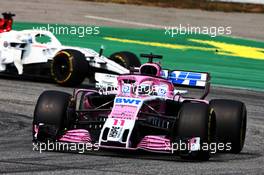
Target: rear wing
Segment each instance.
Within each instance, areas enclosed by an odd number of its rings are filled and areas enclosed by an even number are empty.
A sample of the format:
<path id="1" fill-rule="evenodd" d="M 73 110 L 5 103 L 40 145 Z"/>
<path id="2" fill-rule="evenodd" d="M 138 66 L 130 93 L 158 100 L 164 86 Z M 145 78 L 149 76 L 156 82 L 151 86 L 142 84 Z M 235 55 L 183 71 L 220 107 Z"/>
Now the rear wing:
<path id="1" fill-rule="evenodd" d="M 174 71 L 166 70 L 162 70 L 161 74 L 161 78 L 162 77 L 170 81 L 177 87 L 182 87 L 195 88 L 204 89 L 204 93 L 201 98 L 203 99 L 208 95 L 210 88 L 210 74 L 206 72 L 197 72 L 191 71 L 173 70 Z"/>

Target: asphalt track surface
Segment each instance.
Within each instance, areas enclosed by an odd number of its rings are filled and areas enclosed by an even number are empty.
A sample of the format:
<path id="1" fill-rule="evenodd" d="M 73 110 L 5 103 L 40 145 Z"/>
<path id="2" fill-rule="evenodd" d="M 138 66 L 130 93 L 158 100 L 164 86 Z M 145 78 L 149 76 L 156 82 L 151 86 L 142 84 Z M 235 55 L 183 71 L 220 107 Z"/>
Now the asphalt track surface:
<path id="1" fill-rule="evenodd" d="M 224 174 L 228 173 L 235 174 L 261 174 L 264 170 L 263 144 L 264 129 L 263 110 L 264 94 L 259 92 L 218 88 L 213 88 L 209 99 L 214 98 L 222 98 L 237 99 L 245 102 L 248 110 L 248 122 L 246 142 L 242 153 L 237 155 L 221 154 L 214 155 L 209 162 L 185 162 L 173 157 L 166 157 L 159 155 L 158 156 L 146 154 L 123 154 L 99 152 L 83 154 L 70 153 L 50 152 L 39 153 L 38 151 L 32 151 L 33 147 L 31 141 L 31 126 L 34 106 L 39 95 L 43 90 L 62 90 L 71 93 L 72 89 L 59 87 L 53 84 L 43 83 L 37 83 L 5 79 L 0 81 L 0 112 L 0 144 L 0 173 L 22 173 L 27 174 L 30 172 L 43 174 L 62 173 L 72 173 L 81 174 L 85 173 L 94 174 L 186 174 Z"/>
<path id="2" fill-rule="evenodd" d="M 263 118 L 264 108 L 264 92 L 259 92 L 217 87 L 213 87 L 208 99 L 217 98 L 224 98 L 241 100 L 246 104 L 248 112 L 248 120 L 246 141 L 245 146 L 241 154 L 236 155 L 224 154 L 217 154 L 208 162 L 186 162 L 171 157 L 155 156 L 143 154 L 136 154 L 96 153 L 81 154 L 50 152 L 39 153 L 38 151 L 32 151 L 33 147 L 31 141 L 31 126 L 34 106 L 40 93 L 45 90 L 62 90 L 68 92 L 72 92 L 72 88 L 65 88 L 59 87 L 53 84 L 3 79 L 0 80 L 0 173 L 8 173 L 27 174 L 31 173 L 48 174 L 157 174 L 264 174 L 264 122 Z M 168 14 L 171 10 L 186 16 L 187 21 L 192 19 L 197 23 L 203 23 L 212 24 L 217 19 L 223 19 L 217 21 L 229 23 L 235 26 L 243 25 L 244 30 L 237 26 L 237 35 L 244 37 L 248 37 L 257 38 L 263 34 L 263 24 L 261 20 L 263 15 L 252 14 L 248 15 L 235 13 L 225 15 L 219 12 L 215 13 L 196 10 L 191 11 L 187 10 L 180 10 L 118 5 L 91 3 L 75 1 L 46 1 L 2 1 L 0 7 L 0 11 L 13 11 L 17 13 L 17 20 L 22 21 L 47 22 L 56 23 L 71 23 L 84 24 L 91 23 L 101 25 L 110 25 L 132 27 L 140 27 L 104 21 L 88 21 L 82 17 L 86 15 L 101 16 L 106 16 L 112 18 L 124 19 L 143 23 L 147 21 L 149 24 L 164 25 L 167 21 L 174 22 L 169 19 Z M 155 11 L 160 10 L 159 16 L 151 20 Z M 145 18 L 137 18 L 141 14 L 145 14 Z M 224 20 L 230 17 L 229 22 Z M 49 2 L 51 3 L 40 4 L 44 2 Z M 248 21 L 242 23 L 242 20 Z"/>

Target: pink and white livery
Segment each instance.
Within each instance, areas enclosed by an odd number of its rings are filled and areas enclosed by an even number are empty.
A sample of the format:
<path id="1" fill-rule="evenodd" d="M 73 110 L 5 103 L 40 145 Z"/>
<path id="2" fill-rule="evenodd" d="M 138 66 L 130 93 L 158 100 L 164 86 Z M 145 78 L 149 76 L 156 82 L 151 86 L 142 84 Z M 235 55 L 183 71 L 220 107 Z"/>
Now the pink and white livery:
<path id="1" fill-rule="evenodd" d="M 215 99 L 210 101 L 204 100 L 209 91 L 210 83 L 210 77 L 208 73 L 176 70 L 163 70 L 158 63 L 153 63 L 153 58 L 162 58 L 160 55 L 142 54 L 140 56 L 149 58 L 149 62 L 141 66 L 136 72 L 115 77 L 114 75 L 99 75 L 99 77 L 105 77 L 105 86 L 103 81 L 99 82 L 99 89 L 78 89 L 74 90 L 73 95 L 63 92 L 55 91 L 46 91 L 41 94 L 35 108 L 33 124 L 33 142 L 45 142 L 49 141 L 58 142 L 81 143 L 90 143 L 99 145 L 99 150 L 107 149 L 116 150 L 116 149 L 139 150 L 177 155 L 183 158 L 202 160 L 208 160 L 212 151 L 210 145 L 222 144 L 226 149 L 220 152 L 240 153 L 244 144 L 246 128 L 246 118 L 247 114 L 245 104 L 236 100 Z M 200 98 L 194 98 L 186 97 L 186 89 L 197 88 L 205 90 Z M 112 76 L 113 82 L 106 78 Z M 184 90 L 178 90 L 181 88 L 187 88 Z"/>

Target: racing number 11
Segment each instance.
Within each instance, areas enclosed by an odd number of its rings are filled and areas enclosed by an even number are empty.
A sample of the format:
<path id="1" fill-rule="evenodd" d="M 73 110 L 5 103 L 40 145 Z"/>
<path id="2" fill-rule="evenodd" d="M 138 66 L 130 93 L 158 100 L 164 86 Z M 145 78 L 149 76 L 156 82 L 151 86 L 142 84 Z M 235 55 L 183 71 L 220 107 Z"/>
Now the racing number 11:
<path id="1" fill-rule="evenodd" d="M 114 121 L 113 125 L 115 126 L 119 125 L 118 124 L 120 120 L 120 126 L 124 126 L 125 120 L 122 120 L 114 119 Z"/>

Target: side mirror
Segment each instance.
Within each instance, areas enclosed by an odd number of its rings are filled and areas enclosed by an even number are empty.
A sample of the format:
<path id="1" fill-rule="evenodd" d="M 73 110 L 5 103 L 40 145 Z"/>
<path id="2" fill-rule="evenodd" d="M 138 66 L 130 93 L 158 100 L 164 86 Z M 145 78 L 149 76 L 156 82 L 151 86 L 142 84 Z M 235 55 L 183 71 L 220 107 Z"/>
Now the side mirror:
<path id="1" fill-rule="evenodd" d="M 103 53 L 104 47 L 102 44 L 101 47 L 99 51 L 99 57 L 101 57 Z"/>

